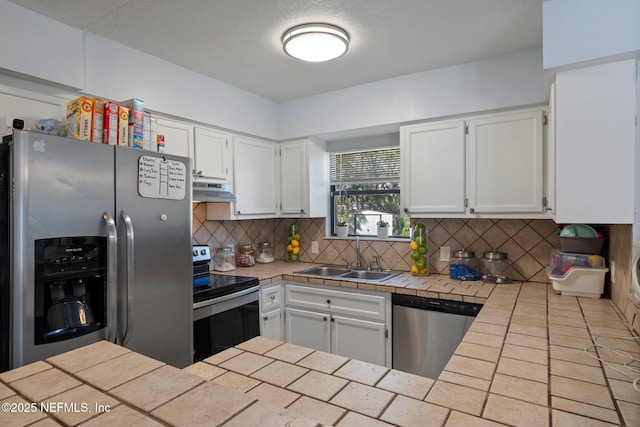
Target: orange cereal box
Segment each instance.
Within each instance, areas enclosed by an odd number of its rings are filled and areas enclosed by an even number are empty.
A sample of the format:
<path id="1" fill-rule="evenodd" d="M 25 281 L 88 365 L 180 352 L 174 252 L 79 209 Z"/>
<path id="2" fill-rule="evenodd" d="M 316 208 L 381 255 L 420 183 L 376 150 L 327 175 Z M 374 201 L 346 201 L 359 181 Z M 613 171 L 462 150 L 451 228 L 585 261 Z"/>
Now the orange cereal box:
<path id="1" fill-rule="evenodd" d="M 104 101 L 98 98 L 94 98 L 93 101 L 92 116 L 92 120 L 91 141 L 95 143 L 102 143 L 103 135 L 104 108 Z"/>
<path id="2" fill-rule="evenodd" d="M 123 146 L 129 146 L 129 109 L 121 105 L 119 107 L 118 134 L 118 145 Z"/>
<path id="3" fill-rule="evenodd" d="M 67 103 L 65 126 L 65 135 L 69 138 L 91 141 L 92 118 L 93 104 L 93 99 L 86 97 L 79 97 Z"/>

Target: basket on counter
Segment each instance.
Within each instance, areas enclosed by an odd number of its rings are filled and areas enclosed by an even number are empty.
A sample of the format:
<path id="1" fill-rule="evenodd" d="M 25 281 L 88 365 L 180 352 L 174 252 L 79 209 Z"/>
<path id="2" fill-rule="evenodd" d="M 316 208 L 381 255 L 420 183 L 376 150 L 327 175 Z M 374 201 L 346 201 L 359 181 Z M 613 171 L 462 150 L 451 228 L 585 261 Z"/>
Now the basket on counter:
<path id="1" fill-rule="evenodd" d="M 560 245 L 563 252 L 589 254 L 597 255 L 601 253 L 605 238 L 592 227 L 585 224 L 571 224 L 561 229 L 559 235 Z"/>
<path id="2" fill-rule="evenodd" d="M 549 265 L 546 269 L 547 274 L 552 284 L 553 289 L 557 294 L 582 297 L 596 298 L 600 298 L 604 289 L 604 282 L 605 274 L 609 271 L 606 267 L 604 258 L 598 255 L 589 255 L 582 253 L 568 253 L 552 250 Z"/>
<path id="3" fill-rule="evenodd" d="M 564 237 L 560 236 L 559 238 L 562 251 L 571 253 L 594 254 L 600 254 L 605 240 L 606 239 L 597 237 L 593 238 L 587 237 Z"/>

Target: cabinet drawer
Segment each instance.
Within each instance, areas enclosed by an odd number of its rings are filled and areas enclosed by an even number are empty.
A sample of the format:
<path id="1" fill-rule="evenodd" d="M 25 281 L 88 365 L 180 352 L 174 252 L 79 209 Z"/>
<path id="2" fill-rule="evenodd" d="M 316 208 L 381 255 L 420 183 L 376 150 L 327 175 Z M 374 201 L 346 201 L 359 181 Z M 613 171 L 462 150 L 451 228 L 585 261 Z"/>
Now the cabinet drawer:
<path id="1" fill-rule="evenodd" d="M 385 297 L 381 295 L 374 295 L 355 292 L 349 292 L 316 288 L 294 285 L 285 285 L 286 305 L 319 310 L 333 314 L 340 314 L 369 319 L 385 320 Z"/>
<path id="2" fill-rule="evenodd" d="M 282 285 L 274 285 L 276 286 L 265 287 L 261 288 L 260 295 L 260 311 L 264 313 L 269 311 L 275 308 L 281 307 L 282 297 Z"/>

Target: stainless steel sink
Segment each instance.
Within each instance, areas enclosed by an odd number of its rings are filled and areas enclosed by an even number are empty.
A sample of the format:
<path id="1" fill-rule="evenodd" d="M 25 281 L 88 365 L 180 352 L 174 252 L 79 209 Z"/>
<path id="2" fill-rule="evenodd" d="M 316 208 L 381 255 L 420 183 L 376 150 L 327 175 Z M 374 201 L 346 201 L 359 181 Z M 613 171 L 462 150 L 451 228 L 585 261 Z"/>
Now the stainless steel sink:
<path id="1" fill-rule="evenodd" d="M 340 276 L 340 277 L 345 278 L 350 278 L 368 280 L 378 281 L 390 278 L 400 273 L 395 272 L 371 271 L 369 270 L 353 270 Z"/>
<path id="2" fill-rule="evenodd" d="M 293 274 L 304 275 L 308 275 L 342 279 L 372 282 L 377 282 L 389 279 L 402 273 L 399 271 L 377 271 L 369 270 L 351 269 L 335 266 L 318 266 L 295 272 Z"/>
<path id="3" fill-rule="evenodd" d="M 345 268 L 336 267 L 328 266 L 319 266 L 317 267 L 313 267 L 300 271 L 293 273 L 295 274 L 318 275 L 316 276 L 330 277 L 339 276 L 350 271 Z"/>

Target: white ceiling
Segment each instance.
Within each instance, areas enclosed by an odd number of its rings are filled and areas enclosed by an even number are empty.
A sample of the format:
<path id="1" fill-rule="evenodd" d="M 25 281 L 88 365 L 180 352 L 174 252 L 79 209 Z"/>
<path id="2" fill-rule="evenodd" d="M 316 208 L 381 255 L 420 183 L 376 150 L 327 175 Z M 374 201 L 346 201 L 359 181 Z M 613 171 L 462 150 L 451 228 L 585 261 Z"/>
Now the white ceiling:
<path id="1" fill-rule="evenodd" d="M 102 0 L 10 0 L 17 4 L 79 29 L 105 37 L 197 72 L 276 101 L 288 100 L 393 77 L 484 59 L 542 45 L 542 0 Z M 347 55 L 327 63 L 306 63 L 289 58 L 282 50 L 281 36 L 289 27 L 310 22 L 325 22 L 340 26 L 350 34 L 351 44 Z"/>

